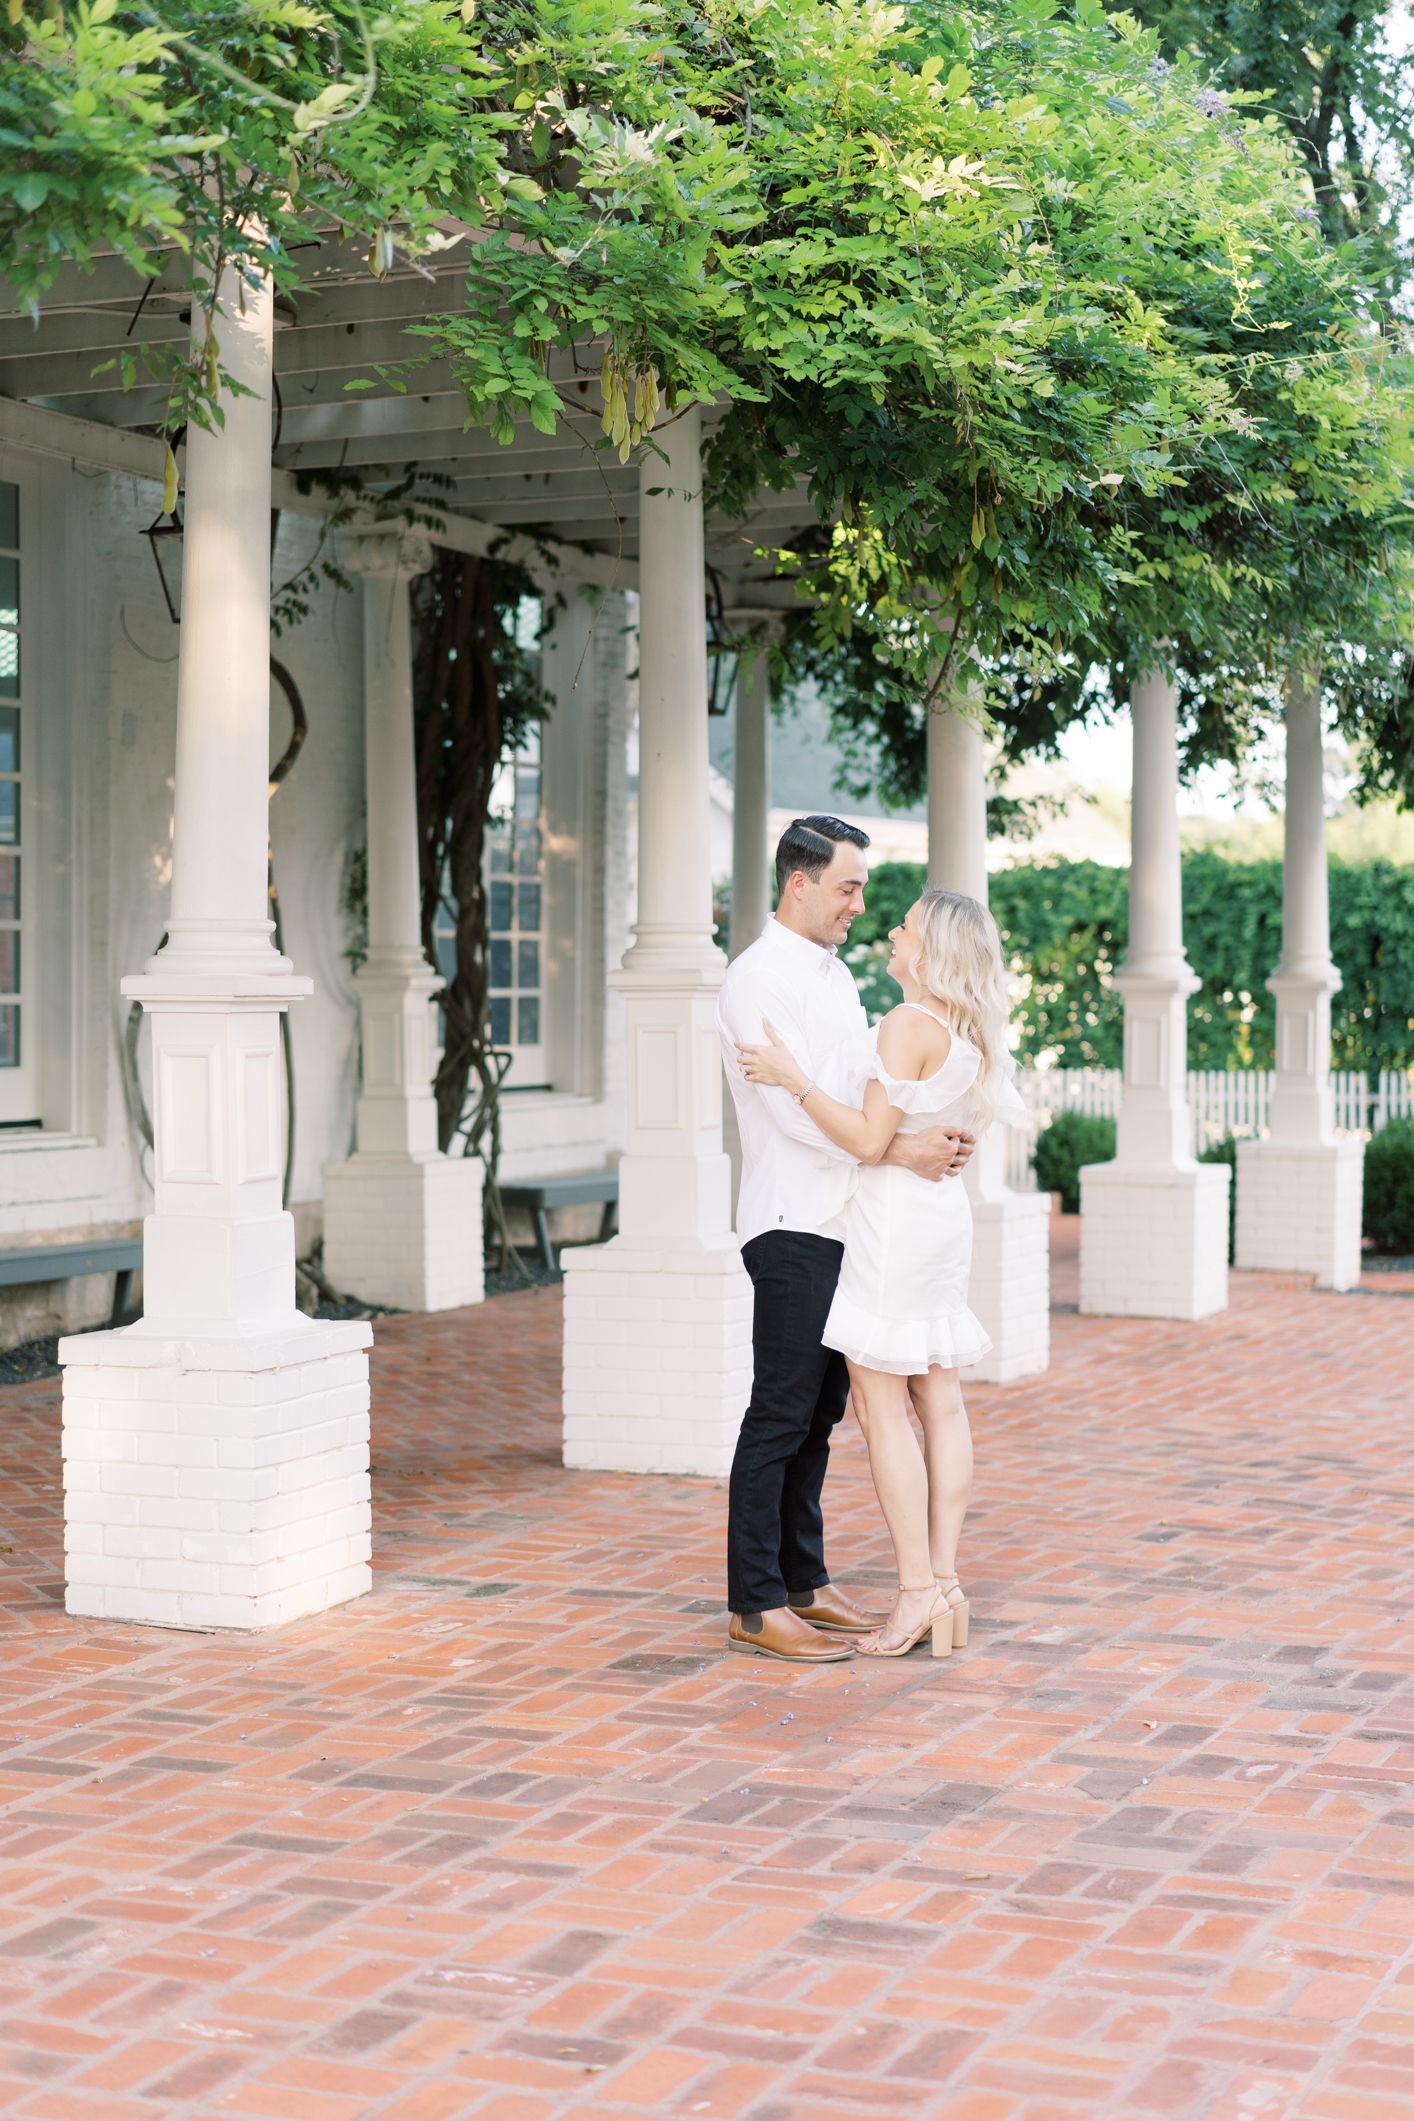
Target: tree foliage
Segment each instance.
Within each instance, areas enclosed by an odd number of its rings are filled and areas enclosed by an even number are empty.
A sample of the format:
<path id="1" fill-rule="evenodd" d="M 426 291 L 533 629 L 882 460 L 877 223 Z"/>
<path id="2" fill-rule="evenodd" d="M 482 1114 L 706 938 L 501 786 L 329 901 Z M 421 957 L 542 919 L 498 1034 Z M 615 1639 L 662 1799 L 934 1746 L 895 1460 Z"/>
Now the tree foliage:
<path id="1" fill-rule="evenodd" d="M 1332 244 L 1361 238 L 1381 300 L 1392 312 L 1405 306 L 1411 263 L 1411 209 L 1414 205 L 1414 76 L 1390 37 L 1396 10 L 1385 0 L 1150 0 L 1134 0 L 1136 18 L 1156 32 L 1166 56 L 1187 53 L 1207 63 L 1216 87 L 1251 95 L 1257 109 L 1274 112 L 1289 132 L 1307 174 L 1323 231 Z"/>
<path id="2" fill-rule="evenodd" d="M 1020 1061 L 1072 1068 L 1122 1066 L 1123 1005 L 1112 979 L 1128 942 L 1128 872 L 1090 862 L 1018 864 L 991 874 L 988 894 L 1018 986 L 1012 1008 Z M 1281 862 L 1233 862 L 1210 848 L 1183 857 L 1184 943 L 1189 963 L 1203 984 L 1189 1001 L 1188 1060 L 1192 1069 L 1271 1068 L 1274 1064 L 1275 1004 L 1264 983 L 1281 958 Z M 1332 1067 L 1370 1072 L 1414 1067 L 1414 868 L 1383 861 L 1330 865 L 1331 950 L 1344 984 L 1332 1001 Z M 881 971 L 888 952 L 881 940 L 924 888 L 922 865 L 889 862 L 871 872 L 864 916 L 854 924 L 845 955 L 875 1018 L 897 998 Z"/>
<path id="3" fill-rule="evenodd" d="M 373 272 L 461 243 L 468 268 L 462 305 L 417 327 L 426 355 L 450 358 L 474 417 L 506 440 L 525 416 L 547 432 L 579 413 L 548 366 L 556 347 L 601 371 L 607 444 L 624 455 L 652 423 L 659 395 L 725 400 L 708 455 L 713 496 L 730 511 L 766 487 L 808 481 L 821 529 L 799 558 L 822 651 L 868 633 L 876 685 L 917 743 L 919 697 L 934 666 L 1027 674 L 1026 698 L 1043 700 L 1122 611 L 1123 652 L 1141 659 L 1180 616 L 1208 644 L 1251 635 L 1259 587 L 1236 539 L 1208 534 L 1206 520 L 1271 521 L 1286 490 L 1319 489 L 1328 515 L 1390 516 L 1389 408 L 1370 348 L 1352 349 L 1359 288 L 1320 238 L 1285 130 L 1217 109 L 1193 61 L 1162 59 L 1154 36 L 1094 1 L 1014 0 L 981 14 L 922 0 L 905 10 L 850 0 L 556 0 L 395 0 L 374 18 L 355 0 L 164 0 L 161 12 L 85 0 L 12 26 L 0 117 L 10 155 L 0 187 L 0 268 L 36 303 L 62 260 L 112 241 L 141 269 L 156 246 L 188 243 L 210 328 L 198 359 L 170 355 L 175 414 L 209 417 L 219 360 L 213 274 L 222 257 L 296 289 L 311 236 L 365 243 Z M 1291 432 L 1272 450 L 1274 405 Z"/>
<path id="4" fill-rule="evenodd" d="M 917 794 L 928 706 L 985 686 L 1013 756 L 1045 748 L 1093 702 L 1097 671 L 1120 703 L 1133 675 L 1162 658 L 1181 682 L 1189 763 L 1241 755 L 1292 658 L 1321 659 L 1373 788 L 1414 789 L 1408 396 L 1402 348 L 1375 327 L 1359 246 L 1325 242 L 1310 170 L 1283 115 L 1211 88 L 1208 60 L 1092 0 L 994 0 L 968 8 L 825 0 L 398 0 L 369 17 L 358 0 L 163 0 L 155 9 L 94 0 L 31 15 L 20 0 L 0 85 L 0 269 L 36 305 L 62 262 L 113 243 L 141 270 L 173 243 L 191 247 L 203 344 L 123 357 L 167 364 L 169 423 L 215 417 L 220 354 L 215 289 L 222 260 L 296 292 L 317 240 L 356 244 L 375 275 L 455 246 L 467 265 L 463 300 L 408 336 L 453 365 L 473 419 L 507 442 L 526 418 L 544 432 L 585 422 L 562 368 L 600 373 L 603 432 L 584 441 L 628 456 L 666 403 L 713 400 L 709 493 L 730 512 L 765 488 L 807 483 L 819 526 L 794 558 L 814 606 L 775 653 L 781 665 L 833 675 L 837 719 L 862 761 L 883 752 L 887 793 Z"/>

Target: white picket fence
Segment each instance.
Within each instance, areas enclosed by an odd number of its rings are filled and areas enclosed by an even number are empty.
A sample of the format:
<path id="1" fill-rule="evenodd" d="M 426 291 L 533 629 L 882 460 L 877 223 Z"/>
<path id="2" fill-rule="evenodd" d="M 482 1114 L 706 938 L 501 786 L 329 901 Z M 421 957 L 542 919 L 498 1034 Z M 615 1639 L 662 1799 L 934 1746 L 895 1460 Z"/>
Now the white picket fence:
<path id="1" fill-rule="evenodd" d="M 1121 1070 L 1018 1070 L 1017 1085 L 1032 1117 L 1027 1128 L 1005 1128 L 1007 1182 L 1015 1191 L 1036 1191 L 1036 1179 L 1030 1163 L 1038 1138 L 1055 1113 L 1066 1110 L 1112 1117 L 1118 1113 L 1122 1092 Z M 1191 1071 L 1187 1078 L 1192 1127 L 1190 1146 L 1195 1155 L 1229 1135 L 1249 1138 L 1266 1134 L 1275 1076 L 1272 1071 Z M 1374 1090 L 1363 1073 L 1341 1071 L 1332 1074 L 1338 1130 L 1374 1134 L 1390 1119 L 1414 1117 L 1414 1072 L 1381 1071 Z"/>

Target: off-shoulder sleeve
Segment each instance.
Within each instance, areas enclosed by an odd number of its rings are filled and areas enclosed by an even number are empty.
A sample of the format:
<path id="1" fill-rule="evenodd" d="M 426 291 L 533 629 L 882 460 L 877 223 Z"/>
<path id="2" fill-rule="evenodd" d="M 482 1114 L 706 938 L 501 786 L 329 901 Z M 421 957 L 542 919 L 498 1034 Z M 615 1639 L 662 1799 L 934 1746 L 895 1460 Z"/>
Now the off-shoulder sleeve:
<path id="1" fill-rule="evenodd" d="M 1016 1080 L 1016 1065 L 1013 1057 L 1008 1056 L 1005 1065 L 1004 1078 L 999 1096 L 996 1116 L 998 1121 L 1013 1127 L 1029 1125 L 1030 1113 L 1021 1096 Z"/>
<path id="2" fill-rule="evenodd" d="M 889 1107 L 911 1116 L 940 1112 L 957 1102 L 974 1081 L 980 1064 L 980 1054 L 955 1036 L 946 1061 L 932 1076 L 921 1081 L 902 1081 L 891 1076 L 875 1054 L 870 1073 L 883 1086 Z"/>
<path id="3" fill-rule="evenodd" d="M 839 1066 L 844 1089 L 843 1101 L 858 1106 L 862 1104 L 864 1087 L 874 1075 L 877 1064 L 878 1026 L 851 1035 L 842 1041 L 839 1051 Z"/>

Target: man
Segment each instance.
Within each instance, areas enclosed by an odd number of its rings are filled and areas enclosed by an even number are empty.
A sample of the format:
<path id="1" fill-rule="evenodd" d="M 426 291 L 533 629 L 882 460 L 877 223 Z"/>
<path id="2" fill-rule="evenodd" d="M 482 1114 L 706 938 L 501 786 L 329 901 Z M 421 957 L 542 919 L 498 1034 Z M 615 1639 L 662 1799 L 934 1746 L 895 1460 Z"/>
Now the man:
<path id="1" fill-rule="evenodd" d="M 820 1343 L 843 1258 L 844 1217 L 855 1160 L 824 1136 L 787 1091 L 747 1083 L 738 1064 L 737 1045 L 764 1042 L 764 1017 L 828 1095 L 848 1099 L 847 1049 L 868 1035 L 868 1020 L 852 977 L 837 955 L 865 901 L 867 834 L 830 816 L 794 819 L 776 849 L 778 908 L 759 940 L 732 963 L 720 992 L 717 1021 L 744 1154 L 737 1227 L 754 1290 L 753 1387 L 731 1471 L 728 1528 L 729 1649 L 807 1663 L 829 1662 L 853 1654 L 848 1637 L 876 1625 L 831 1584 L 825 1564 L 820 1500 L 832 1430 L 843 1414 L 849 1388 L 845 1358 Z M 941 1127 L 895 1139 L 884 1158 L 932 1181 L 961 1170 L 972 1150 L 972 1137 L 959 1129 Z"/>

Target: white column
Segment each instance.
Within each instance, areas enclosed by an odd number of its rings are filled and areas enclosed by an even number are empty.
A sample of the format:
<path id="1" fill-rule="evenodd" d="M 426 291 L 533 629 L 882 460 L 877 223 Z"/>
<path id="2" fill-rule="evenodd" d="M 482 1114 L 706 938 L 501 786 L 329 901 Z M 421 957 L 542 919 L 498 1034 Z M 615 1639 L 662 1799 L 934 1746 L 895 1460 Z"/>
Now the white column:
<path id="1" fill-rule="evenodd" d="M 928 846 L 928 886 L 970 896 L 987 904 L 986 764 L 981 727 L 959 712 L 936 708 L 929 712 L 926 737 Z"/>
<path id="2" fill-rule="evenodd" d="M 769 817 L 771 795 L 769 654 L 763 646 L 752 662 L 749 677 L 743 664 L 736 685 L 733 749 L 733 857 L 730 955 L 733 959 L 758 939 L 771 913 Z"/>
<path id="3" fill-rule="evenodd" d="M 1177 692 L 1162 673 L 1154 673 L 1132 689 L 1133 750 L 1129 944 L 1114 983 L 1124 997 L 1124 1084 L 1115 1161 L 1082 1171 L 1081 1312 L 1195 1319 L 1227 1307 L 1228 1167 L 1196 1164 L 1190 1149 L 1191 1123 L 1187 1100 L 1186 999 L 1200 984 L 1184 957 L 1178 808 Z"/>
<path id="4" fill-rule="evenodd" d="M 566 1465 L 721 1475 L 727 1471 L 750 1386 L 750 1290 L 730 1228 L 729 1162 L 722 1148 L 722 1077 L 714 1005 L 726 964 L 712 937 L 705 616 L 699 410 L 694 407 L 666 420 L 655 437 L 668 458 L 647 456 L 640 469 L 638 912 L 634 942 L 608 983 L 624 998 L 627 1040 L 627 1141 L 620 1169 L 620 1236 L 604 1247 L 576 1248 L 566 1258 L 564 1371 Z"/>
<path id="5" fill-rule="evenodd" d="M 414 1311 L 440 1310 L 478 1302 L 483 1298 L 482 1201 L 483 1169 L 479 1158 L 447 1157 L 437 1147 L 437 1110 L 432 1088 L 433 1028 L 431 996 L 443 983 L 422 949 L 409 583 L 431 565 L 432 547 L 421 533 L 387 529 L 348 537 L 344 563 L 363 580 L 368 916 L 368 955 L 357 976 L 362 1036 L 362 1091 L 357 1108 L 357 1148 L 351 1159 L 324 1168 L 324 1270 L 332 1285 L 364 1300 Z"/>
<path id="6" fill-rule="evenodd" d="M 1007 1383 L 1045 1370 L 1049 1363 L 1049 1198 L 1040 1194 L 1017 1194 L 1005 1185 L 1003 1131 L 1000 1122 L 987 1130 L 975 1149 L 963 1179 L 972 1203 L 974 1231 L 969 1303 L 992 1340 L 992 1351 L 966 1374 L 984 1383 Z M 986 764 L 982 733 L 977 724 L 954 710 L 929 712 L 927 738 L 928 884 L 987 903 Z"/>
<path id="7" fill-rule="evenodd" d="M 224 427 L 190 430 L 187 448 L 183 617 L 179 660 L 172 899 L 166 947 L 122 991 L 143 1001 L 153 1026 L 154 1207 L 144 1231 L 145 1318 L 132 1328 L 63 1340 L 67 1609 L 72 1614 L 186 1627 L 260 1628 L 323 1609 L 369 1588 L 367 1325 L 311 1322 L 295 1309 L 293 1219 L 282 1208 L 279 1012 L 312 989 L 274 949 L 267 896 L 272 289 L 245 287 L 226 274 L 218 319 L 222 364 L 251 394 L 224 397 Z"/>
<path id="8" fill-rule="evenodd" d="M 1329 1072 L 1331 999 L 1342 979 L 1330 956 L 1320 679 L 1293 669 L 1285 686 L 1286 783 L 1281 962 L 1266 983 L 1277 1001 L 1275 1086 L 1268 1139 L 1238 1144 L 1237 1262 L 1245 1268 L 1311 1272 L 1320 1286 L 1341 1289 L 1357 1286 L 1360 1274 L 1364 1143 L 1358 1136 L 1337 1137 Z"/>

